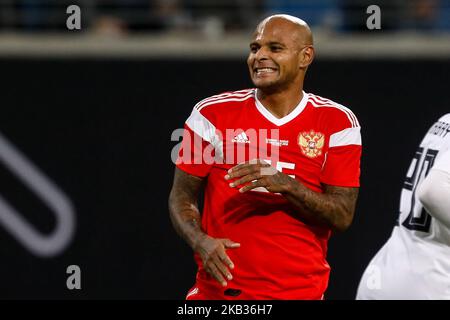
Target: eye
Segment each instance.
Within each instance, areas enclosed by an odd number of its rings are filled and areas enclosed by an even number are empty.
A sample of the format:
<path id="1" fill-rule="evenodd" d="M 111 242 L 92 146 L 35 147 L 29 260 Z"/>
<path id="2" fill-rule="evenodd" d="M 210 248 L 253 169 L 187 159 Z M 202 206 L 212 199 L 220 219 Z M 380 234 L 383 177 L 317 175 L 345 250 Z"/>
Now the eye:
<path id="1" fill-rule="evenodd" d="M 256 53 L 258 51 L 259 47 L 256 45 L 252 45 L 250 46 L 250 50 L 252 53 Z"/>
<path id="2" fill-rule="evenodd" d="M 270 50 L 273 52 L 278 52 L 282 50 L 283 48 L 280 46 L 276 45 L 272 45 L 271 47 L 270 45 Z"/>

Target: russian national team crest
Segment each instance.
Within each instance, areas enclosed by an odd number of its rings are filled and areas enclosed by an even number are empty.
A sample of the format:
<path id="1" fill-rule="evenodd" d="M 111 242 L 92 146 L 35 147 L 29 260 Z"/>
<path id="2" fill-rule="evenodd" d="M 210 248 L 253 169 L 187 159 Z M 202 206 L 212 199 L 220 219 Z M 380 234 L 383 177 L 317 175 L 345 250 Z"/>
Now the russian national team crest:
<path id="1" fill-rule="evenodd" d="M 303 154 L 310 158 L 315 158 L 321 155 L 323 146 L 324 146 L 325 138 L 324 134 L 319 132 L 315 132 L 314 130 L 311 130 L 307 132 L 300 132 L 298 138 L 298 144 L 301 149 Z"/>

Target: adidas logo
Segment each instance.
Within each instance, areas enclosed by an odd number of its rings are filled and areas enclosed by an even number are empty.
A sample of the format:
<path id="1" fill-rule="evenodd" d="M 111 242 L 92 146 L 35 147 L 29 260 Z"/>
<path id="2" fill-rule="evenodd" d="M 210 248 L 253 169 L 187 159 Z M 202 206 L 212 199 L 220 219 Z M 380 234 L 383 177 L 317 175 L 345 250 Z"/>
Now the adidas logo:
<path id="1" fill-rule="evenodd" d="M 231 141 L 237 143 L 250 143 L 250 141 L 247 136 L 245 132 L 243 132 L 234 137 Z"/>

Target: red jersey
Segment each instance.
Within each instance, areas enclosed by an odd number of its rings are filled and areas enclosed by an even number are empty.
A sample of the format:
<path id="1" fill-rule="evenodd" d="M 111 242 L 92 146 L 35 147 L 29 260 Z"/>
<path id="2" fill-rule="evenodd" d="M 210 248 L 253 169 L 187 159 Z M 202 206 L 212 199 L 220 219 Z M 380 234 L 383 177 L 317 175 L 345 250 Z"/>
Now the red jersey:
<path id="1" fill-rule="evenodd" d="M 240 248 L 228 249 L 227 253 L 236 267 L 231 271 L 233 278 L 224 288 L 204 270 L 200 257 L 195 253 L 198 270 L 195 287 L 188 293 L 188 299 L 321 299 L 327 287 L 330 269 L 326 260 L 327 244 L 331 229 L 302 220 L 297 209 L 281 195 L 268 192 L 263 187 L 241 194 L 237 188 L 232 188 L 224 177 L 230 168 L 242 162 L 258 158 L 269 161 L 272 166 L 296 179 L 307 187 L 317 192 L 322 192 L 323 184 L 347 187 L 359 187 L 361 147 L 360 126 L 356 117 L 349 109 L 328 99 L 303 92 L 303 98 L 293 111 L 283 118 L 277 118 L 268 111 L 257 98 L 255 88 L 216 95 L 203 100 L 196 105 L 186 123 L 184 135 L 177 163 L 178 168 L 190 174 L 207 179 L 202 217 L 202 229 L 209 235 L 216 238 L 228 238 L 241 244 Z"/>

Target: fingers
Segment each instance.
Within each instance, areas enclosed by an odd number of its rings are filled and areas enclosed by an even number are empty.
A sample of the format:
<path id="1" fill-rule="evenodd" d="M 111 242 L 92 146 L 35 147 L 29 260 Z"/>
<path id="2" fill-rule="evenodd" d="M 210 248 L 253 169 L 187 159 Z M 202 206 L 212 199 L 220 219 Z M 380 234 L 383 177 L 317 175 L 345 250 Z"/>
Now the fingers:
<path id="1" fill-rule="evenodd" d="M 220 254 L 219 255 L 220 259 L 231 269 L 234 269 L 234 265 L 229 256 L 224 253 Z M 231 280 L 231 273 L 230 275 L 227 269 L 225 274 L 224 272 L 225 277 L 226 275 L 228 279 Z"/>
<path id="2" fill-rule="evenodd" d="M 228 170 L 227 176 L 226 174 L 224 179 L 229 180 L 235 178 L 240 177 L 254 173 L 260 174 L 259 173 L 262 167 L 266 167 L 271 165 L 263 160 L 258 159 L 254 159 L 240 164 L 235 166 Z"/>
<path id="3" fill-rule="evenodd" d="M 234 268 L 234 265 L 230 258 L 226 253 L 226 249 L 239 248 L 240 244 L 229 239 L 209 239 L 210 245 L 213 244 L 209 250 L 199 251 L 202 256 L 204 266 L 206 271 L 223 286 L 227 286 L 227 280 L 232 280 L 233 278 L 229 270 Z"/>
<path id="4" fill-rule="evenodd" d="M 235 242 L 229 239 L 223 239 L 223 243 L 226 248 L 235 248 L 240 247 L 240 243 Z"/>
<path id="5" fill-rule="evenodd" d="M 211 261 L 207 263 L 206 270 L 209 274 L 219 282 L 222 286 L 226 286 L 227 284 L 227 283 L 217 267 L 213 261 Z"/>
<path id="6" fill-rule="evenodd" d="M 227 267 L 223 262 L 221 257 L 218 254 L 218 256 L 214 258 L 214 261 L 215 265 L 220 272 L 220 275 L 225 277 L 228 280 L 232 280 L 233 277 L 232 276 Z"/>
<path id="7" fill-rule="evenodd" d="M 241 193 L 244 193 L 253 189 L 260 187 L 266 187 L 267 185 L 264 178 L 262 178 L 262 179 L 251 182 L 253 183 L 248 184 L 245 186 L 239 189 L 240 194 Z"/>
<path id="8" fill-rule="evenodd" d="M 244 176 L 254 173 L 258 172 L 259 170 L 259 168 L 252 165 L 253 166 L 243 166 L 239 168 L 233 168 L 228 171 L 227 175 L 225 175 L 225 180 L 228 180 Z"/>
<path id="9" fill-rule="evenodd" d="M 260 179 L 261 177 L 261 175 L 259 171 L 258 172 L 246 175 L 241 178 L 236 180 L 229 184 L 230 187 L 234 187 L 238 186 L 243 185 L 249 182 Z"/>
<path id="10" fill-rule="evenodd" d="M 259 173 L 255 173 L 247 175 L 229 184 L 229 186 L 233 188 L 236 187 L 242 186 L 239 190 L 240 194 L 256 188 L 261 187 L 266 187 L 268 182 L 267 179 L 258 172 Z"/>
<path id="11" fill-rule="evenodd" d="M 226 253 L 225 251 L 219 251 L 218 254 L 220 258 L 230 269 L 234 269 L 234 264 Z M 236 248 L 240 247 L 240 243 L 237 243 L 232 241 L 228 239 L 223 239 L 222 242 L 224 244 L 225 248 Z"/>
<path id="12" fill-rule="evenodd" d="M 234 265 L 229 257 L 224 252 L 218 252 L 217 255 L 212 256 L 206 265 L 208 272 L 223 286 L 227 285 L 226 279 L 231 281 L 233 278 L 227 267 L 234 268 Z"/>
<path id="13" fill-rule="evenodd" d="M 256 160 L 251 160 L 238 165 L 228 170 L 228 174 L 224 176 L 225 180 L 236 179 L 236 180 L 228 184 L 231 188 L 243 186 L 239 190 L 240 193 L 244 193 L 253 189 L 261 187 L 265 187 L 267 189 L 269 185 L 275 184 L 275 180 L 267 178 L 274 176 L 280 172 L 277 169 L 271 166 L 270 163 L 260 159 L 254 159 Z"/>

